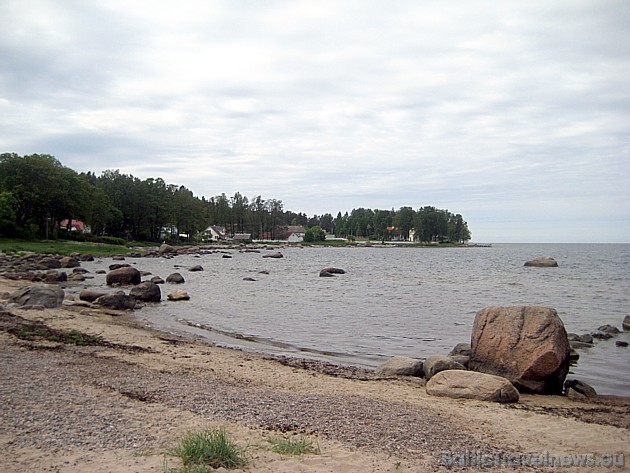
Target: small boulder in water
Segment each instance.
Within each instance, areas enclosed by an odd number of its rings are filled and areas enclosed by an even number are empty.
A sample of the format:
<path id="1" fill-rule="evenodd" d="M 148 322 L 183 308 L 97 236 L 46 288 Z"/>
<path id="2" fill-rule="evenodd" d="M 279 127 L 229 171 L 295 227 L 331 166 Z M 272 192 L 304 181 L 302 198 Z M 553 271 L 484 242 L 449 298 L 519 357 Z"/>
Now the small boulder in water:
<path id="1" fill-rule="evenodd" d="M 181 274 L 177 272 L 173 273 L 167 277 L 166 282 L 168 283 L 177 284 L 181 284 L 185 282 L 185 280 Z"/>
<path id="2" fill-rule="evenodd" d="M 576 379 L 567 379 L 564 384 L 565 392 L 567 396 L 571 399 L 579 399 L 593 398 L 597 396 L 596 390 L 591 386 L 586 383 Z"/>
<path id="3" fill-rule="evenodd" d="M 558 267 L 558 264 L 556 260 L 550 257 L 537 257 L 533 259 L 526 262 L 523 266 L 530 267 Z"/>
<path id="4" fill-rule="evenodd" d="M 171 292 L 167 295 L 168 300 L 173 301 L 178 301 L 189 300 L 190 296 L 184 291 L 180 290 L 176 290 Z"/>

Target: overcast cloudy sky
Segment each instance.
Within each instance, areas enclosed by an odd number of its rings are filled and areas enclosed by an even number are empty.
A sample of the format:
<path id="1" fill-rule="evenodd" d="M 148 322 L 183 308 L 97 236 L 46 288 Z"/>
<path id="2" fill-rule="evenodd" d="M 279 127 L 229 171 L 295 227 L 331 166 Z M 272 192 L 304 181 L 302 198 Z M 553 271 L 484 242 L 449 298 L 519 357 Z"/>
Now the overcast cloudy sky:
<path id="1" fill-rule="evenodd" d="M 76 171 L 116 169 L 143 178 L 162 177 L 169 183 L 185 185 L 198 195 L 240 194 L 283 200 L 285 209 L 315 214 L 345 212 L 357 207 L 388 209 L 432 205 L 465 215 L 476 242 L 630 242 L 630 2 L 625 0 L 424 1 L 312 0 L 308 1 L 2 0 L 0 7 L 0 152 L 49 153 Z"/>

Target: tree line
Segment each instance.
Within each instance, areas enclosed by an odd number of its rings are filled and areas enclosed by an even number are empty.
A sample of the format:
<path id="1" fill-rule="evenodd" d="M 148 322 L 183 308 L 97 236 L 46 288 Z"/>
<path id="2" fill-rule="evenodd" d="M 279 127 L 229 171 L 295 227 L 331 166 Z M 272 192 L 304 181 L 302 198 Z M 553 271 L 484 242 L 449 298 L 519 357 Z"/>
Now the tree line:
<path id="1" fill-rule="evenodd" d="M 445 241 L 462 242 L 470 239 L 470 231 L 462 215 L 428 206 L 419 208 L 403 207 L 397 210 L 375 210 L 360 208 L 333 217 L 330 213 L 310 217 L 305 214 L 285 210 L 281 200 L 264 198 L 260 195 L 249 198 L 237 192 L 231 198 L 223 194 L 208 198 L 195 196 L 187 187 L 167 183 L 161 178 L 142 179 L 114 170 L 104 171 L 98 176 L 91 172 L 79 173 L 63 165 L 53 156 L 42 154 L 20 156 L 14 153 L 0 154 L 0 235 L 33 238 L 58 238 L 69 230 L 62 229 L 62 221 L 81 220 L 90 226 L 93 235 L 114 237 L 137 241 L 194 240 L 210 225 L 225 227 L 229 235 L 240 233 L 250 234 L 252 239 L 283 239 L 289 226 L 300 225 L 310 230 L 309 234 L 320 240 L 326 233 L 347 238 L 365 238 L 381 240 L 408 240 L 411 234 L 416 241 Z"/>

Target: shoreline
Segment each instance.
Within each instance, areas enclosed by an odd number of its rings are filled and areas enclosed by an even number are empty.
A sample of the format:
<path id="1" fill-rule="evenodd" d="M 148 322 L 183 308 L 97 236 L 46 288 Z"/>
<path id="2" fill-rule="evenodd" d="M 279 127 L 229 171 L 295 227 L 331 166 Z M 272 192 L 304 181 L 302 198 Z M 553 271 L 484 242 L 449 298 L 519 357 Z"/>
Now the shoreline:
<path id="1" fill-rule="evenodd" d="M 573 401 L 564 397 L 523 395 L 518 403 L 510 406 L 469 400 L 456 400 L 429 396 L 418 378 L 379 379 L 369 370 L 295 358 L 272 357 L 235 349 L 208 345 L 195 338 L 187 338 L 155 330 L 130 313 L 123 314 L 99 309 L 63 306 L 56 309 L 32 310 L 12 309 L 4 316 L 0 342 L 4 378 L 0 390 L 1 414 L 0 444 L 10 455 L 6 471 L 121 471 L 164 471 L 164 454 L 187 430 L 223 426 L 242 446 L 249 445 L 250 465 L 242 471 L 446 471 L 440 460 L 440 452 L 498 452 L 502 454 L 554 452 L 558 454 L 623 454 L 627 462 L 630 457 L 630 399 L 603 395 L 592 401 Z M 81 347 L 42 340 L 22 340 L 6 330 L 9 324 L 36 322 L 57 330 L 73 330 L 101 337 L 107 344 Z M 305 435 L 317 442 L 322 454 L 291 457 L 274 454 L 264 447 L 266 437 L 291 434 Z M 25 282 L 0 279 L 0 292 L 11 292 Z M 177 467 L 177 460 L 166 456 L 170 468 Z"/>

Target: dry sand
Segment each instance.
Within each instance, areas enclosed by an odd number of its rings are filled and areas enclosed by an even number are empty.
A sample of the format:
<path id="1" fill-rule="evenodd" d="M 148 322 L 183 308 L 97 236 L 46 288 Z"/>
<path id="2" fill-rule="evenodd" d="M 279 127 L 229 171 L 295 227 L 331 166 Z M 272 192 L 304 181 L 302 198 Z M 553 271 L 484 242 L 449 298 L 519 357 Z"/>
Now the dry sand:
<path id="1" fill-rule="evenodd" d="M 139 323 L 133 313 L 121 315 L 90 308 L 64 307 L 57 309 L 35 310 L 12 309 L 2 314 L 0 324 L 0 446 L 4 453 L 3 472 L 163 472 L 180 466 L 178 460 L 165 453 L 188 430 L 222 427 L 248 452 L 249 464 L 243 471 L 262 472 L 398 472 L 441 471 L 440 452 L 526 453 L 563 455 L 586 454 L 615 454 L 630 463 L 630 399 L 609 397 L 590 402 L 572 401 L 563 397 L 523 395 L 519 403 L 508 405 L 427 396 L 421 379 L 377 379 L 373 372 L 299 360 L 283 360 L 214 346 L 156 331 Z M 105 344 L 84 347 L 41 340 L 24 340 L 10 333 L 36 320 L 53 329 L 74 330 L 103 337 Z M 319 455 L 288 456 L 271 453 L 267 439 L 276 435 L 306 435 L 322 450 Z M 562 471 L 622 471 L 618 467 L 562 468 Z M 0 292 L 10 292 L 24 283 L 0 279 Z M 509 471 L 533 471 L 528 468 L 504 467 Z M 499 471 L 496 465 L 479 471 Z"/>

